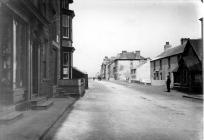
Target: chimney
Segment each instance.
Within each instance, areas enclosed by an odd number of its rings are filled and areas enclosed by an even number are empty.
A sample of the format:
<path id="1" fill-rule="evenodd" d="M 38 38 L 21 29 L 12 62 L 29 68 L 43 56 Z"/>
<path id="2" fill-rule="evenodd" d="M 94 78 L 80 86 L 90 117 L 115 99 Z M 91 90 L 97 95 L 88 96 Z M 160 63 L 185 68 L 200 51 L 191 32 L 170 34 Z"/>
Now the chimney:
<path id="1" fill-rule="evenodd" d="M 124 50 L 123 49 L 122 54 L 126 53 L 128 52 Z"/>
<path id="2" fill-rule="evenodd" d="M 170 48 L 173 47 L 168 43 L 170 42 L 166 42 L 166 44 L 164 46 L 164 51 L 165 51 Z"/>
<path id="3" fill-rule="evenodd" d="M 188 38 L 181 38 L 181 45 L 182 45 L 190 39 Z"/>
<path id="4" fill-rule="evenodd" d="M 135 50 L 136 58 L 140 58 L 140 51 L 138 49 L 136 52 Z"/>

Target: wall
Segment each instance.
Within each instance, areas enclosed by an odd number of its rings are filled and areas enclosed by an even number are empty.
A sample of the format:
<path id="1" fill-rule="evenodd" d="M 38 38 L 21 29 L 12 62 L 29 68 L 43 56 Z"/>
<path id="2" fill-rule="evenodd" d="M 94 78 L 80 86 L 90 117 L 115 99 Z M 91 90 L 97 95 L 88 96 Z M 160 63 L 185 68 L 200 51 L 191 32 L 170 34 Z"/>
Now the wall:
<path id="1" fill-rule="evenodd" d="M 141 82 L 144 83 L 151 83 L 151 81 L 150 76 L 151 78 L 150 73 L 150 61 L 147 61 L 146 63 L 137 68 L 136 73 L 136 80 Z"/>
<path id="2" fill-rule="evenodd" d="M 117 80 L 130 80 L 131 76 L 131 73 L 130 75 L 131 71 L 130 70 L 132 65 L 138 65 L 140 60 L 118 60 L 117 71 Z"/>

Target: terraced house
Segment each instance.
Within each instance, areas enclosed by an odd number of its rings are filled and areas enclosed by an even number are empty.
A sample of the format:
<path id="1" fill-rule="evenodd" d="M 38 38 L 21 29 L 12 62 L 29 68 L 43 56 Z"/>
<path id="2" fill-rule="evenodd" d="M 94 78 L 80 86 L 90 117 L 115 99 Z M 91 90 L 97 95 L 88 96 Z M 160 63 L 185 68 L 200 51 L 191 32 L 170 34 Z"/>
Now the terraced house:
<path id="1" fill-rule="evenodd" d="M 190 91 L 196 91 L 192 93 L 198 93 L 202 92 L 202 83 L 203 85 L 202 79 L 203 75 L 202 74 L 202 67 L 203 59 L 202 61 L 203 56 L 202 39 L 195 39 L 183 38 L 181 39 L 181 43 L 179 46 L 173 47 L 167 42 L 164 46 L 164 52 L 163 52 L 151 61 L 151 84 L 154 85 L 165 85 L 165 83 L 167 75 L 169 75 L 171 79 L 171 87 L 178 88 L 181 90 Z"/>

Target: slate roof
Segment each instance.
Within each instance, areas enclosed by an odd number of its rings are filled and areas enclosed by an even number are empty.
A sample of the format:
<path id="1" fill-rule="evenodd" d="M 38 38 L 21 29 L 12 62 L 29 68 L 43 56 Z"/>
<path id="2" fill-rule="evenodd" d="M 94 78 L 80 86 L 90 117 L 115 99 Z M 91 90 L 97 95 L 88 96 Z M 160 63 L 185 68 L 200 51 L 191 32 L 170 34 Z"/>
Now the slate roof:
<path id="1" fill-rule="evenodd" d="M 172 56 L 183 53 L 184 51 L 185 45 L 186 47 L 187 42 L 186 42 L 181 45 L 171 48 L 168 49 L 160 54 L 152 60 L 152 61 L 164 58 L 171 56 Z"/>
<path id="2" fill-rule="evenodd" d="M 200 39 L 190 39 L 190 43 L 197 55 L 201 62 L 203 61 L 203 47 L 202 40 Z"/>
<path id="3" fill-rule="evenodd" d="M 119 59 L 122 60 L 128 60 L 141 59 L 146 59 L 146 58 L 140 55 L 139 57 L 135 55 L 137 54 L 133 52 L 127 52 L 125 53 L 121 53 L 116 56 L 115 60 Z"/>

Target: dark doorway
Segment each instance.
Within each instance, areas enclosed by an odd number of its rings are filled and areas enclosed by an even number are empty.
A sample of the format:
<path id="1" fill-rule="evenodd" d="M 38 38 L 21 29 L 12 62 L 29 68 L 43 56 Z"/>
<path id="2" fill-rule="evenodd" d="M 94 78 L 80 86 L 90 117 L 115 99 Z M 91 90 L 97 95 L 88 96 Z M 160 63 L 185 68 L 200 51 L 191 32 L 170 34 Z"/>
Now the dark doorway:
<path id="1" fill-rule="evenodd" d="M 39 66 L 40 58 L 39 47 L 39 43 L 38 43 L 35 41 L 34 45 L 33 43 L 32 52 L 32 96 L 36 96 L 34 97 L 38 96 L 39 90 Z"/>

